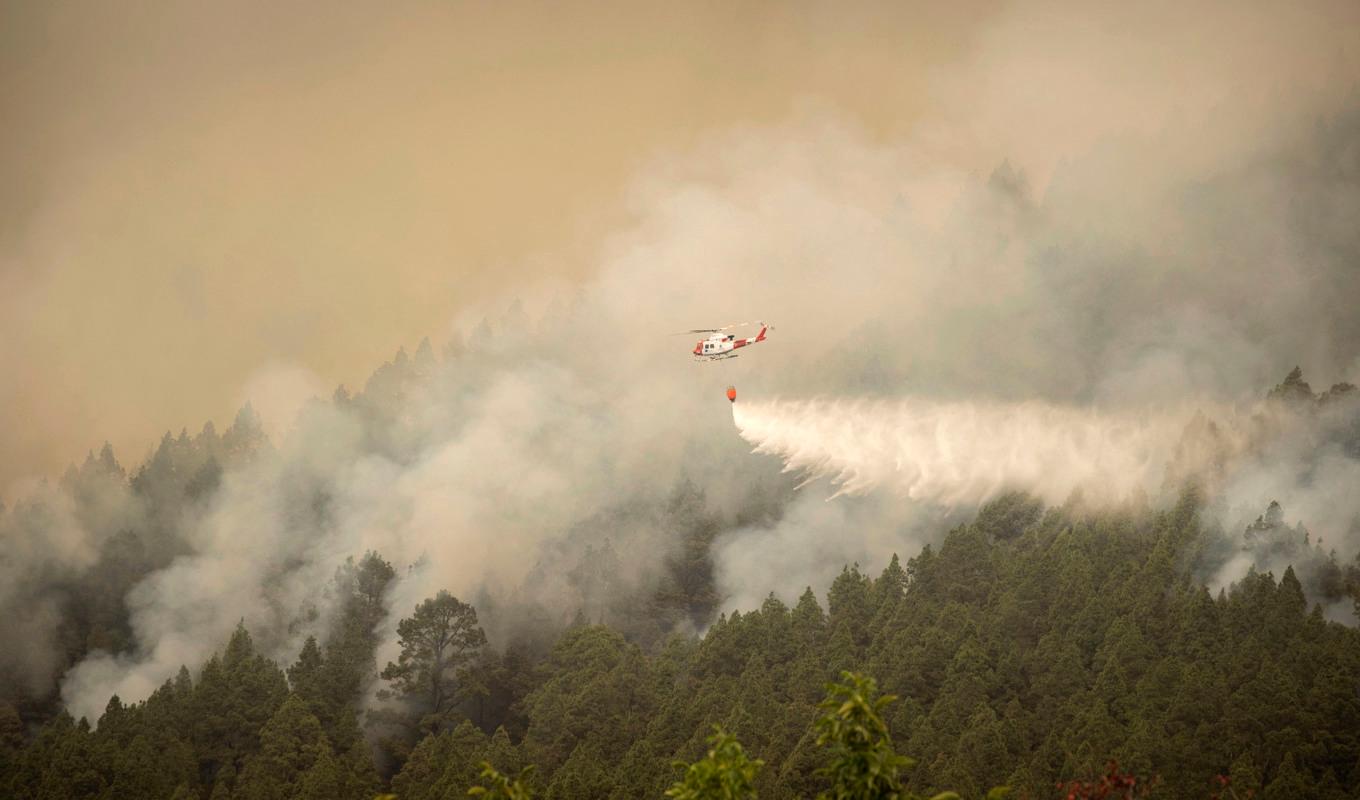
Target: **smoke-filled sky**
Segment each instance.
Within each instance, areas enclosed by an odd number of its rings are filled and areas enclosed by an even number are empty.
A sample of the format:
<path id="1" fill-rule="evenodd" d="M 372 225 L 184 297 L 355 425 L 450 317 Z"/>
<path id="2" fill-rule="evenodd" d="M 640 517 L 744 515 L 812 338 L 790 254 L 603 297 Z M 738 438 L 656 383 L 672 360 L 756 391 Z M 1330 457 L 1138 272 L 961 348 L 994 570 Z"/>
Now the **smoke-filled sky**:
<path id="1" fill-rule="evenodd" d="M 443 3 L 126 2 L 0 3 L 0 370 L 0 492 L 17 477 L 56 472 L 108 437 L 125 456 L 140 458 L 163 430 L 229 417 L 256 372 L 278 362 L 305 366 L 328 384 L 358 381 L 399 346 L 427 336 L 442 345 L 458 312 L 547 276 L 573 282 L 594 271 L 600 240 L 627 218 L 624 190 L 642 166 L 690 150 L 703 136 L 737 126 L 778 123 L 809 103 L 826 103 L 882 136 L 900 132 L 919 117 L 941 64 L 959 56 L 995 3 L 885 4 L 849 9 L 840 4 Z"/>
<path id="2" fill-rule="evenodd" d="M 603 246 L 634 219 L 636 182 L 675 163 L 722 156 L 721 138 L 739 130 L 794 146 L 827 117 L 873 144 L 913 143 L 916 158 L 948 171 L 987 172 L 1007 157 L 1041 186 L 1063 162 L 1103 149 L 1108 180 L 1138 183 L 1152 151 L 1157 169 L 1236 163 L 1281 121 L 1290 130 L 1355 79 L 1360 9 L 1347 0 L 1294 3 L 1007 3 L 984 0 L 952 3 L 357 3 L 3 3 L 0 13 L 0 360 L 0 495 L 18 478 L 55 472 L 107 438 L 126 459 L 138 459 L 162 431 L 228 417 L 263 370 L 305 367 L 325 386 L 358 380 L 397 347 L 428 335 L 439 345 L 459 315 L 549 277 L 575 283 L 598 271 Z M 712 275 L 715 296 L 732 265 L 706 259 L 698 242 L 687 270 Z M 716 320 L 678 314 L 638 325 L 709 325 Z M 725 297 L 698 298 L 686 311 L 726 308 Z M 817 321 L 853 326 L 855 307 Z M 739 297 L 740 317 L 771 312 Z M 827 253 L 824 269 L 839 269 L 842 259 Z"/>

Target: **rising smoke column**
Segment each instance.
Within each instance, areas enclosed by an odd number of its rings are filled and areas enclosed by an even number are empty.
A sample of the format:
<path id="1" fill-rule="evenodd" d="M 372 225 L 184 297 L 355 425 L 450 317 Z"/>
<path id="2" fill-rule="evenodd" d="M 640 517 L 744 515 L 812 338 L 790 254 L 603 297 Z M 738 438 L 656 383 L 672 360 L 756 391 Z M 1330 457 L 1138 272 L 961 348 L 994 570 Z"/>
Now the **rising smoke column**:
<path id="1" fill-rule="evenodd" d="M 832 496 L 863 494 L 875 489 L 894 491 L 912 499 L 943 505 L 976 504 L 1007 490 L 1025 490 L 1053 504 L 1064 502 L 1078 488 L 1092 502 L 1115 502 L 1140 490 L 1152 492 L 1162 484 L 1167 458 L 1184 430 L 1189 414 L 1172 412 L 1106 412 L 1034 402 L 939 402 L 920 399 L 876 400 L 815 399 L 799 401 L 738 402 L 733 405 L 734 423 L 756 453 L 775 455 L 785 462 L 785 471 L 806 474 L 808 481 L 827 477 L 838 489 Z"/>

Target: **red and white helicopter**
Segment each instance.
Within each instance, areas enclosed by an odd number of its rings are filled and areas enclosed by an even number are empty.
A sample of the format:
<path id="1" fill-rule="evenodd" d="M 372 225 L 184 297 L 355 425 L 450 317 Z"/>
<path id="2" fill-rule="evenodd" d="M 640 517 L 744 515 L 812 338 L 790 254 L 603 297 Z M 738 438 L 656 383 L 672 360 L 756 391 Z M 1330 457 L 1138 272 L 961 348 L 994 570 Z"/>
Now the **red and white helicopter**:
<path id="1" fill-rule="evenodd" d="M 715 329 L 694 329 L 683 333 L 709 333 L 708 337 L 697 342 L 692 352 L 696 360 L 714 361 L 737 357 L 736 350 L 743 347 L 765 341 L 768 333 L 772 328 L 761 321 L 756 323 L 739 323 Z M 756 336 L 738 339 L 735 335 L 725 331 L 753 324 L 760 325 L 760 330 Z"/>

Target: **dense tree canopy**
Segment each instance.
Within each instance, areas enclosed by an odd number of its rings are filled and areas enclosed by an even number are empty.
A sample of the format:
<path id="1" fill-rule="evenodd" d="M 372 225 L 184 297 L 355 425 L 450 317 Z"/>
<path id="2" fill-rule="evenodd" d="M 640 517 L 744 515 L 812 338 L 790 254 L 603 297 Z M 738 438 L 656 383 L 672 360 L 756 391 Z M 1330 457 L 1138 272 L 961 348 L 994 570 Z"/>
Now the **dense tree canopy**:
<path id="1" fill-rule="evenodd" d="M 1187 571 L 1209 539 L 1191 506 L 1096 513 L 1040 508 L 1005 497 L 904 565 L 895 559 L 874 579 L 848 566 L 829 588 L 826 610 L 809 590 L 792 608 L 772 597 L 754 612 L 722 615 L 701 638 L 675 636 L 644 649 L 607 625 L 569 627 L 545 655 L 511 659 L 486 645 L 472 608 L 444 592 L 423 603 L 399 625 L 407 656 L 384 671 L 398 698 L 440 711 L 442 722 L 419 736 L 385 778 L 400 799 L 461 797 L 487 775 L 534 773 L 487 787 L 488 797 L 533 790 L 549 798 L 699 796 L 697 786 L 767 798 L 931 795 L 948 789 L 975 798 L 1002 784 L 1033 797 L 1050 796 L 1058 785 L 1097 785 L 1111 775 L 1135 776 L 1162 798 L 1205 797 L 1225 783 L 1264 797 L 1346 797 L 1360 787 L 1360 633 L 1311 609 L 1292 567 L 1279 576 L 1254 572 L 1215 597 Z M 323 646 L 308 638 L 286 671 L 260 654 L 242 626 L 194 678 L 184 669 L 145 701 L 129 706 L 112 697 L 96 728 L 61 714 L 28 739 L 11 706 L 0 707 L 0 765 L 11 795 L 37 797 L 366 797 L 381 783 L 359 725 L 360 689 L 372 676 L 372 640 L 360 637 L 346 656 L 341 633 Z M 512 701 L 476 719 L 459 683 L 490 664 L 502 673 Z M 336 579 L 361 610 L 364 580 L 390 581 L 390 567 L 372 554 Z M 826 699 L 826 684 L 848 668 L 875 676 L 851 676 Z M 371 665 L 340 678 L 326 676 L 335 662 Z M 676 760 L 692 765 L 677 779 Z"/>

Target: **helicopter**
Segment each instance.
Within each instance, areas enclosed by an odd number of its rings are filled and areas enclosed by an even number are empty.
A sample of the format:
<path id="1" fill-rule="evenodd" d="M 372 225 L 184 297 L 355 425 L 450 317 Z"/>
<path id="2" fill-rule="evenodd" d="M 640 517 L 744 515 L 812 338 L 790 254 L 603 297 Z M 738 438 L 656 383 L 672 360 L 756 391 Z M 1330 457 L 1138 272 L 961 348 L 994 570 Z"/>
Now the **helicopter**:
<path id="1" fill-rule="evenodd" d="M 739 323 L 714 329 L 694 329 L 684 332 L 689 334 L 702 333 L 711 334 L 706 338 L 696 342 L 692 353 L 697 361 L 717 361 L 737 357 L 736 350 L 743 347 L 765 341 L 768 333 L 772 328 L 761 321 L 756 323 L 761 328 L 755 337 L 739 338 L 727 331 L 752 324 L 753 323 Z"/>

